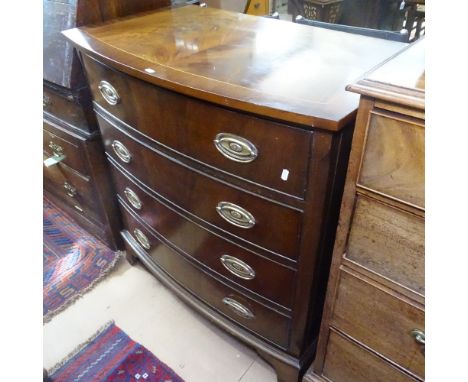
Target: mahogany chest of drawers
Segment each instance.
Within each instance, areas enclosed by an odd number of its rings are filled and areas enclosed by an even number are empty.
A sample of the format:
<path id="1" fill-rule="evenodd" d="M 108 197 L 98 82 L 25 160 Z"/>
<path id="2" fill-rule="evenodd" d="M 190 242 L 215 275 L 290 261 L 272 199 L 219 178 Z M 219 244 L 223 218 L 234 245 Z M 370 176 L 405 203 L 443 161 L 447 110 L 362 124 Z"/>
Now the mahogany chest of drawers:
<path id="1" fill-rule="evenodd" d="M 424 41 L 422 39 L 348 88 L 362 94 L 353 141 L 335 245 L 325 307 L 316 359 L 304 380 L 342 382 L 393 381 L 420 381 L 424 379 L 424 198 L 424 98 Z"/>
<path id="2" fill-rule="evenodd" d="M 54 202 L 67 212 L 84 228 L 103 240 L 110 248 L 117 249 L 121 244 L 119 230 L 120 224 L 115 195 L 112 185 L 92 104 L 91 95 L 79 60 L 71 44 L 61 35 L 61 31 L 72 27 L 106 20 L 156 8 L 169 4 L 169 0 L 114 0 L 110 1 L 96 0 L 81 1 L 77 0 L 58 1 L 54 0 L 43 0 L 44 16 L 43 81 L 43 150 L 44 160 L 50 159 L 44 167 L 44 193 Z"/>
<path id="3" fill-rule="evenodd" d="M 403 44 L 350 35 L 215 9 L 187 6 L 171 8 L 98 26 L 67 30 L 64 35 L 77 47 L 87 75 L 124 222 L 123 236 L 129 260 L 137 258 L 161 281 L 194 308 L 221 327 L 254 348 L 275 367 L 280 381 L 299 381 L 314 354 L 354 121 L 359 96 L 345 91 L 345 84 L 403 48 Z"/>

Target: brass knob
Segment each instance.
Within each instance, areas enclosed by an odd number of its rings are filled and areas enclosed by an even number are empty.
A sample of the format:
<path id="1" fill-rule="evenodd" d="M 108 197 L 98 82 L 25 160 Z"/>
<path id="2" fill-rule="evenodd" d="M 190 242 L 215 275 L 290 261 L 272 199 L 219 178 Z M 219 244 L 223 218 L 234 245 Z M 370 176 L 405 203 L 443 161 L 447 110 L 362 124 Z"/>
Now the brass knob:
<path id="1" fill-rule="evenodd" d="M 134 234 L 137 240 L 142 247 L 148 250 L 151 248 L 150 242 L 146 235 L 139 229 L 137 228 L 135 229 L 134 230 Z"/>
<path id="2" fill-rule="evenodd" d="M 119 159 L 125 163 L 130 163 L 131 159 L 131 155 L 129 151 L 120 141 L 114 140 L 112 143 L 112 147 L 115 153 Z"/>
<path id="3" fill-rule="evenodd" d="M 251 319 L 255 318 L 255 316 L 253 312 L 248 308 L 233 298 L 231 297 L 226 297 L 222 299 L 223 303 L 230 308 L 231 311 L 245 319 Z"/>
<path id="4" fill-rule="evenodd" d="M 251 142 L 244 138 L 233 134 L 227 133 L 220 133 L 215 136 L 214 142 L 215 146 L 220 153 L 227 158 L 234 161 L 242 163 L 249 163 L 256 159 L 258 155 L 258 151 L 256 147 Z"/>
<path id="5" fill-rule="evenodd" d="M 420 349 L 423 354 L 425 353 L 425 333 L 423 330 L 417 329 L 413 329 L 410 333 L 410 335 L 414 338 L 415 342 L 421 345 L 421 349 Z"/>
<path id="6" fill-rule="evenodd" d="M 220 259 L 223 266 L 231 273 L 240 278 L 247 280 L 251 280 L 255 278 L 255 271 L 248 264 L 241 260 L 235 257 L 228 255 L 222 255 Z"/>
<path id="7" fill-rule="evenodd" d="M 255 219 L 252 214 L 243 208 L 239 206 L 232 203 L 223 201 L 218 203 L 216 209 L 219 215 L 225 220 L 231 224 L 241 228 L 248 229 L 252 228 L 256 223 Z"/>
<path id="8" fill-rule="evenodd" d="M 126 187 L 124 191 L 124 193 L 129 203 L 136 209 L 140 210 L 142 207 L 142 203 L 141 201 L 135 192 L 128 187 Z"/>
<path id="9" fill-rule="evenodd" d="M 106 101 L 108 103 L 113 106 L 117 105 L 120 101 L 120 97 L 117 91 L 109 82 L 105 81 L 100 81 L 98 88 L 102 96 Z"/>

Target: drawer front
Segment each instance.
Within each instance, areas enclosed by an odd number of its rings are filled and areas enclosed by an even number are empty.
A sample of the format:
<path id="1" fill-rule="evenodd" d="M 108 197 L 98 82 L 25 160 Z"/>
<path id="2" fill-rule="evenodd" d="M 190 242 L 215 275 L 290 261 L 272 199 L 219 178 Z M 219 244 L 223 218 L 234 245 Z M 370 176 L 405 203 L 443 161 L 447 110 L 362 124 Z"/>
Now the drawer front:
<path id="1" fill-rule="evenodd" d="M 297 211 L 233 188 L 195 171 L 163 156 L 137 142 L 111 125 L 103 119 L 98 117 L 105 147 L 109 155 L 129 172 L 159 194 L 189 212 L 214 225 L 234 235 L 277 253 L 292 258 L 297 257 L 302 213 Z M 124 150 L 128 151 L 129 158 L 124 157 L 127 155 Z M 232 203 L 235 207 L 224 203 Z"/>
<path id="2" fill-rule="evenodd" d="M 99 213 L 100 209 L 96 201 L 94 189 L 92 185 L 88 180 L 77 174 L 72 170 L 60 164 L 49 167 L 43 167 L 43 174 L 44 180 L 48 183 L 47 187 L 49 191 L 62 198 L 65 202 L 73 207 L 79 212 L 98 221 L 100 217 Z"/>
<path id="3" fill-rule="evenodd" d="M 331 324 L 353 338 L 374 350 L 420 378 L 424 378 L 424 348 L 413 338 L 412 331 L 416 329 L 424 332 L 424 311 L 417 308 L 389 294 L 346 272 L 340 272 L 340 278 L 335 306 Z"/>
<path id="4" fill-rule="evenodd" d="M 302 160 L 309 157 L 312 134 L 306 131 L 228 110 L 162 89 L 109 69 L 90 58 L 84 57 L 85 64 L 94 100 L 113 115 L 154 140 L 192 158 L 255 183 L 303 198 L 306 186 L 307 160 Z M 103 89 L 101 81 L 105 81 L 117 91 L 119 100 L 117 104 L 111 105 L 103 96 L 99 88 Z"/>
<path id="5" fill-rule="evenodd" d="M 220 275 L 260 295 L 285 307 L 291 308 L 294 289 L 295 271 L 274 262 L 270 261 L 225 240 L 183 217 L 150 195 L 134 182 L 115 167 L 111 166 L 117 193 L 126 203 L 126 205 L 144 221 L 168 241 L 182 252 L 198 261 Z"/>
<path id="6" fill-rule="evenodd" d="M 358 196 L 352 221 L 346 257 L 375 272 L 385 277 L 409 288 L 420 294 L 424 294 L 424 276 L 425 272 L 424 265 L 424 219 L 369 198 L 362 196 Z"/>
<path id="7" fill-rule="evenodd" d="M 85 131 L 96 130 L 96 123 L 89 125 L 83 106 L 78 103 L 72 93 L 62 94 L 54 91 L 44 85 L 43 90 L 43 111 L 52 115 L 57 118 Z M 91 108 L 91 103 L 89 100 L 89 108 Z"/>
<path id="8" fill-rule="evenodd" d="M 178 253 L 161 242 L 146 229 L 144 225 L 122 208 L 122 214 L 126 228 L 142 251 L 147 252 L 153 261 L 179 283 L 200 299 L 235 322 L 278 345 L 283 347 L 287 347 L 289 324 L 289 319 L 260 304 L 212 277 L 195 266 Z M 144 237 L 145 249 L 141 243 L 141 233 Z M 140 230 L 139 235 L 135 234 L 135 229 Z M 127 250 L 132 251 L 127 242 Z M 140 237 L 140 242 L 135 238 Z"/>
<path id="9" fill-rule="evenodd" d="M 425 204 L 425 131 L 422 122 L 417 123 L 381 114 L 371 113 L 366 143 L 363 155 L 363 161 L 358 183 L 365 187 L 394 198 L 424 208 Z"/>
<path id="10" fill-rule="evenodd" d="M 323 376 L 332 382 L 413 382 L 418 380 L 407 375 L 398 369 L 367 350 L 347 339 L 334 331 L 330 331 L 323 371 Z"/>
<path id="11" fill-rule="evenodd" d="M 54 155 L 54 153 L 63 153 L 65 156 L 64 163 L 75 170 L 84 175 L 88 175 L 86 159 L 85 146 L 83 142 L 59 129 L 50 123 L 44 120 L 43 123 L 43 150 L 50 156 Z"/>

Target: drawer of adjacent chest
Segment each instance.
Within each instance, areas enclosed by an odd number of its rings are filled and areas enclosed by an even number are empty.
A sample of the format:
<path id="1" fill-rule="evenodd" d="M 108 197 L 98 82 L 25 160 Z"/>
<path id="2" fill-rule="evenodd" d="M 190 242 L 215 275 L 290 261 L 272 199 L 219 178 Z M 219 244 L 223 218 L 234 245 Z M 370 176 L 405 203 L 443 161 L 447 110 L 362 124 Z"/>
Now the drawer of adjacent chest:
<path id="1" fill-rule="evenodd" d="M 424 208 L 425 176 L 425 133 L 423 121 L 383 113 L 371 112 L 369 123 L 358 184 L 368 189 L 401 201 Z"/>
<path id="2" fill-rule="evenodd" d="M 152 196 L 128 176 L 114 166 L 111 166 L 117 193 L 126 204 L 125 208 L 129 208 L 166 240 L 176 247 L 187 256 L 191 257 L 219 275 L 265 298 L 285 307 L 291 308 L 294 288 L 295 276 L 296 272 L 286 266 L 276 263 L 238 246 L 205 229 L 176 212 Z"/>
<path id="3" fill-rule="evenodd" d="M 341 271 L 333 315 L 331 321 L 331 326 L 335 327 L 374 351 L 397 364 L 419 378 L 424 378 L 424 311 L 417 307 L 345 271 Z"/>
<path id="4" fill-rule="evenodd" d="M 424 276 L 425 272 L 424 267 L 425 262 L 424 251 L 425 247 L 424 242 L 424 219 L 402 210 L 365 196 L 358 195 L 356 201 L 348 242 L 346 257 L 356 263 L 396 283 L 404 286 L 422 295 L 424 294 Z"/>
<path id="5" fill-rule="evenodd" d="M 60 129 L 53 124 L 45 120 L 43 122 L 43 150 L 50 156 L 65 156 L 62 162 L 85 176 L 89 174 L 87 167 L 84 142 L 78 138 Z"/>
<path id="6" fill-rule="evenodd" d="M 198 298 L 238 324 L 282 347 L 286 347 L 288 343 L 289 317 L 284 316 L 220 282 L 194 265 L 173 249 L 164 244 L 158 239 L 137 219 L 123 209 L 123 216 L 126 229 L 123 234 L 128 250 L 133 253 L 132 247 L 138 246 L 140 252 L 150 257 L 153 261 L 176 281 Z"/>
<path id="7" fill-rule="evenodd" d="M 85 56 L 84 61 L 95 102 L 111 114 L 152 139 L 182 154 L 257 184 L 303 198 L 306 186 L 308 160 L 312 137 L 312 133 L 296 128 L 232 111 L 201 101 L 159 88 L 110 69 Z"/>
<path id="8" fill-rule="evenodd" d="M 65 165 L 58 164 L 53 166 L 43 168 L 43 174 L 45 182 L 45 186 L 53 194 L 60 197 L 65 202 L 71 206 L 80 213 L 96 220 L 100 219 L 99 208 L 95 196 L 94 189 L 88 178 L 84 177 Z"/>
<path id="9" fill-rule="evenodd" d="M 131 137 L 115 128 L 103 119 L 98 117 L 106 152 L 125 169 L 161 196 L 189 213 L 218 228 L 230 235 L 244 239 L 256 245 L 278 254 L 292 258 L 297 258 L 302 218 L 302 213 L 294 209 L 237 189 L 186 166 L 136 141 Z"/>
<path id="10" fill-rule="evenodd" d="M 411 377 L 392 365 L 371 352 L 360 346 L 333 330 L 330 330 L 322 375 L 329 381 L 334 382 L 413 382 L 418 380 Z"/>
<path id="11" fill-rule="evenodd" d="M 78 94 L 68 93 L 60 93 L 45 86 L 43 88 L 43 111 L 73 126 L 86 131 L 96 130 L 97 126 L 94 115 L 92 114 L 92 109 L 90 97 L 85 89 L 81 90 Z M 89 105 L 86 107 L 80 104 L 81 99 L 85 99 L 88 98 Z"/>

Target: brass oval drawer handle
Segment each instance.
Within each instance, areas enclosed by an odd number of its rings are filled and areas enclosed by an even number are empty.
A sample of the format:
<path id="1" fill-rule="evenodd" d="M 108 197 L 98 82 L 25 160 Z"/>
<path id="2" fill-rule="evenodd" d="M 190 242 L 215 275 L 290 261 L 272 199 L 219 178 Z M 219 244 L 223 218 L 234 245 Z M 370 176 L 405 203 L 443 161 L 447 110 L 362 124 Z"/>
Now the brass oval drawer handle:
<path id="1" fill-rule="evenodd" d="M 238 277 L 246 280 L 250 280 L 254 279 L 256 275 L 254 270 L 248 264 L 241 260 L 235 257 L 228 255 L 222 255 L 220 259 L 223 266 L 231 273 Z"/>
<path id="2" fill-rule="evenodd" d="M 248 229 L 252 228 L 256 223 L 255 219 L 252 214 L 243 208 L 232 203 L 223 201 L 218 203 L 216 209 L 219 215 L 225 220 L 231 224 L 241 228 Z"/>
<path id="3" fill-rule="evenodd" d="M 223 298 L 222 302 L 226 305 L 236 314 L 246 319 L 254 319 L 255 317 L 254 313 L 248 308 L 246 307 L 242 304 L 234 299 L 230 297 L 227 297 Z"/>
<path id="4" fill-rule="evenodd" d="M 51 104 L 51 100 L 49 96 L 45 95 L 43 95 L 43 108 L 48 108 Z"/>
<path id="5" fill-rule="evenodd" d="M 76 187 L 75 187 L 69 183 L 65 181 L 64 183 L 64 187 L 68 196 L 72 197 L 72 198 L 76 196 L 77 192 Z"/>
<path id="6" fill-rule="evenodd" d="M 118 157 L 119 159 L 125 163 L 130 163 L 131 159 L 131 155 L 129 151 L 120 141 L 114 140 L 112 143 L 112 147 L 115 153 Z"/>
<path id="7" fill-rule="evenodd" d="M 54 156 L 59 157 L 64 155 L 64 148 L 57 144 L 52 141 L 49 142 L 49 147 L 52 151 Z"/>
<path id="8" fill-rule="evenodd" d="M 417 329 L 413 329 L 411 332 L 411 335 L 417 343 L 421 345 L 425 345 L 425 332 L 421 330 Z"/>
<path id="9" fill-rule="evenodd" d="M 124 191 L 124 193 L 129 203 L 136 209 L 140 210 L 142 207 L 142 203 L 141 201 L 135 192 L 128 187 L 126 187 Z"/>
<path id="10" fill-rule="evenodd" d="M 109 82 L 105 81 L 100 81 L 98 88 L 102 96 L 106 101 L 108 103 L 113 106 L 117 105 L 120 101 L 120 97 L 117 91 Z"/>
<path id="11" fill-rule="evenodd" d="M 139 229 L 137 227 L 133 232 L 137 240 L 142 247 L 148 250 L 151 248 L 150 242 L 146 235 Z"/>
<path id="12" fill-rule="evenodd" d="M 242 163 L 247 163 L 251 162 L 257 158 L 258 154 L 258 150 L 251 142 L 244 138 L 228 133 L 220 133 L 215 136 L 214 142 L 215 146 L 222 155 L 231 160 Z"/>

